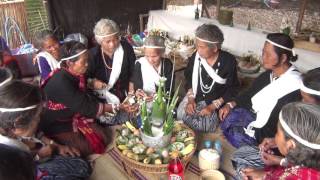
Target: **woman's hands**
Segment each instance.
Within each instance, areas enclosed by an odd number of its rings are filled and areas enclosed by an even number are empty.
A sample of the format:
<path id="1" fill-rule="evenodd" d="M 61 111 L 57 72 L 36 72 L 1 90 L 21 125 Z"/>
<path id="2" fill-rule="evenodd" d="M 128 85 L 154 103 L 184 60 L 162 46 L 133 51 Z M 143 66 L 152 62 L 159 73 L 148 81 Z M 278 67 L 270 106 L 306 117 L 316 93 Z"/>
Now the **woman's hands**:
<path id="1" fill-rule="evenodd" d="M 209 104 L 211 105 L 208 105 L 199 112 L 199 115 L 202 116 L 208 116 L 212 115 L 212 114 L 215 110 L 216 108 L 214 104 Z"/>
<path id="2" fill-rule="evenodd" d="M 234 105 L 237 104 L 233 101 L 231 102 L 229 102 L 224 105 L 219 111 L 219 117 L 222 122 L 229 114 L 232 108 L 236 106 Z"/>
<path id="3" fill-rule="evenodd" d="M 139 99 L 146 98 L 146 101 L 149 102 L 153 100 L 153 95 L 149 95 L 141 89 L 137 89 L 135 93 L 135 96 Z"/>
<path id="4" fill-rule="evenodd" d="M 78 149 L 71 147 L 63 145 L 61 145 L 57 144 L 56 147 L 59 154 L 60 155 L 67 157 L 68 156 L 75 157 L 79 157 L 80 155 L 80 151 Z"/>
<path id="5" fill-rule="evenodd" d="M 250 168 L 246 168 L 241 171 L 242 179 L 247 180 L 262 180 L 264 178 L 265 174 L 266 173 L 262 170 Z"/>

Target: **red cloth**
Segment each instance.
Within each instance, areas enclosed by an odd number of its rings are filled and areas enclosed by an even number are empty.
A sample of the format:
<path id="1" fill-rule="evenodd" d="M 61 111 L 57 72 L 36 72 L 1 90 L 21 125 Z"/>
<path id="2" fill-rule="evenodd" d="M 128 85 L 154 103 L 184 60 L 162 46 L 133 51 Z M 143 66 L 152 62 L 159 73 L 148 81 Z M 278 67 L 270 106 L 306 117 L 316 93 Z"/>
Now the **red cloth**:
<path id="1" fill-rule="evenodd" d="M 78 130 L 84 135 L 87 141 L 88 141 L 93 152 L 100 154 L 104 153 L 104 152 L 106 145 L 105 145 L 102 137 L 98 134 L 90 127 L 90 123 L 94 123 L 94 119 L 87 118 L 78 113 L 76 113 L 72 118 L 73 130 L 74 132 L 78 132 Z M 59 103 L 52 102 L 54 101 L 49 100 L 47 105 L 49 110 L 62 110 L 67 108 L 68 107 L 63 104 Z M 69 71 L 67 70 L 68 72 L 74 76 L 79 79 L 79 88 L 82 92 L 86 90 L 86 80 L 84 75 L 77 76 L 73 74 Z M 61 69 L 56 69 L 50 73 L 47 79 L 45 79 L 41 85 L 43 87 L 54 74 L 60 70 Z"/>
<path id="2" fill-rule="evenodd" d="M 281 179 L 288 180 L 315 180 L 320 179 L 320 171 L 319 171 L 316 169 L 298 166 L 288 167 L 287 168 L 279 166 L 275 166 L 271 167 L 266 167 L 265 170 L 266 174 L 265 179 L 268 180 L 277 180 Z"/>

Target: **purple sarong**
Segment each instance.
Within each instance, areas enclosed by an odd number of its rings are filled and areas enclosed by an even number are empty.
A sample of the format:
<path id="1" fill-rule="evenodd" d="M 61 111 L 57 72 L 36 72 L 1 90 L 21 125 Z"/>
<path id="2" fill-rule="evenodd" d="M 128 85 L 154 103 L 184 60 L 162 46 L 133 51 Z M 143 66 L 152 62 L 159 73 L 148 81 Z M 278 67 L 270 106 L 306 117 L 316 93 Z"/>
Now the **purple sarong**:
<path id="1" fill-rule="evenodd" d="M 255 120 L 255 115 L 251 112 L 246 109 L 242 108 L 237 108 L 233 110 L 230 113 L 220 125 L 224 135 L 229 142 L 230 143 L 235 147 L 238 148 L 244 145 L 256 145 L 256 142 L 257 143 L 255 139 L 247 135 L 244 130 L 248 125 L 249 123 Z"/>

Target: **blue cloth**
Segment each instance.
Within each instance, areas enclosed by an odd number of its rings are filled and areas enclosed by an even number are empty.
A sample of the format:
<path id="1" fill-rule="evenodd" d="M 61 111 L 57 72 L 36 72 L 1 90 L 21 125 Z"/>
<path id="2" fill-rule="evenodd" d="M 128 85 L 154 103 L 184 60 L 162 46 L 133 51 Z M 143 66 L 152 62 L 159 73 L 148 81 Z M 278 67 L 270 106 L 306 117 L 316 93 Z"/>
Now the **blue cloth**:
<path id="1" fill-rule="evenodd" d="M 40 56 L 39 59 L 39 61 L 38 61 L 41 71 L 40 69 L 41 73 L 41 81 L 46 79 L 52 70 L 51 69 L 45 57 Z"/>
<path id="2" fill-rule="evenodd" d="M 237 108 L 233 110 L 232 110 L 228 116 L 226 118 L 221 124 L 221 128 L 225 137 L 234 147 L 238 148 L 244 145 L 256 145 L 257 143 L 255 139 L 247 135 L 244 130 L 248 125 L 251 122 L 255 120 L 255 115 L 251 112 L 246 109 L 242 108 Z"/>

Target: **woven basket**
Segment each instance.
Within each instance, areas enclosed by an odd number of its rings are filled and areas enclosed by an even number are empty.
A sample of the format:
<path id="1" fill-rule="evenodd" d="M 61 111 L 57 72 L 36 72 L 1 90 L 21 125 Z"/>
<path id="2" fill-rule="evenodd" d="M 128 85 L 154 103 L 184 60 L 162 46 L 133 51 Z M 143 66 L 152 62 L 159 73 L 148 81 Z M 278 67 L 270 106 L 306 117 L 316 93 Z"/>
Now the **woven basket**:
<path id="1" fill-rule="evenodd" d="M 126 156 L 123 155 L 121 151 L 117 148 L 116 143 L 115 145 L 114 143 L 116 152 L 119 154 L 127 171 L 130 176 L 133 169 L 134 169 L 148 173 L 158 173 L 160 174 L 167 173 L 168 164 L 162 164 L 158 165 L 154 164 L 147 164 L 131 159 Z M 189 163 L 196 149 L 196 144 L 195 142 L 195 146 L 192 152 L 190 153 L 182 159 L 182 163 L 183 163 L 185 168 L 188 163 Z M 192 132 L 192 134 L 195 138 L 195 135 L 194 131 L 190 129 L 190 128 L 183 124 L 181 124 L 182 127 L 188 129 L 188 131 Z"/>

